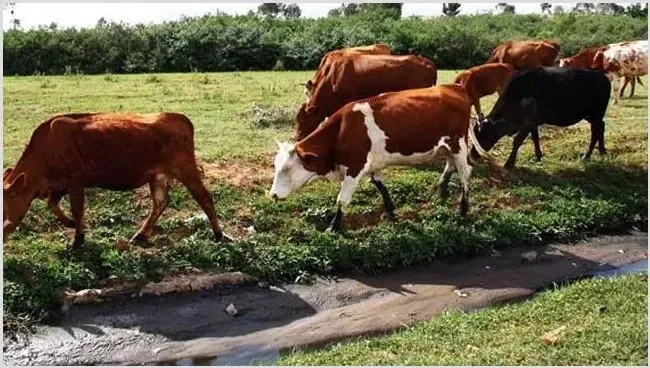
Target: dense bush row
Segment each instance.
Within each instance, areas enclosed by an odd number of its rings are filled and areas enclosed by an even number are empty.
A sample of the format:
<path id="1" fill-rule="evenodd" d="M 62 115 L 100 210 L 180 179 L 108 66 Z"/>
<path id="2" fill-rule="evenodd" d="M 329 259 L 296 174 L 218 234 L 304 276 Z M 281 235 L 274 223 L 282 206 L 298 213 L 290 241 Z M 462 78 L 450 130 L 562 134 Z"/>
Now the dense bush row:
<path id="1" fill-rule="evenodd" d="M 584 47 L 627 40 L 647 38 L 647 21 L 626 16 L 565 14 L 546 17 L 535 15 L 489 15 L 442 17 L 431 19 L 407 18 L 395 20 L 390 18 L 380 19 L 366 15 L 312 19 L 276 20 L 245 16 L 207 16 L 153 25 L 141 25 L 103 24 L 91 29 L 58 29 L 54 27 L 26 31 L 12 30 L 4 32 L 4 75 L 59 74 L 76 71 L 89 74 L 103 73 L 217 71 L 287 69 L 295 70 L 315 68 L 323 54 L 329 50 L 346 46 L 384 42 L 390 44 L 396 53 L 418 53 L 434 60 L 441 69 L 461 69 L 484 62 L 497 44 L 510 39 L 552 38 L 561 43 L 564 55 L 571 54 Z"/>

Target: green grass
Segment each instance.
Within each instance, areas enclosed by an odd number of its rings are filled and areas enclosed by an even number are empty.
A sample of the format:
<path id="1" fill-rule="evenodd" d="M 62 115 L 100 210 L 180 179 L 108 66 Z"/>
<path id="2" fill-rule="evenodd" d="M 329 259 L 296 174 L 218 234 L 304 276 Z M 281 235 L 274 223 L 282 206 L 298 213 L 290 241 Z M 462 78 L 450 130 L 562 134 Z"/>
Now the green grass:
<path id="1" fill-rule="evenodd" d="M 61 229 L 42 201 L 35 200 L 19 229 L 4 246 L 4 305 L 6 315 L 29 316 L 47 315 L 58 308 L 56 292 L 59 287 L 78 289 L 98 286 L 102 280 L 115 275 L 120 280 L 152 281 L 194 267 L 206 271 L 241 271 L 271 280 L 307 279 L 314 274 L 337 274 L 355 270 L 370 273 L 422 263 L 440 255 L 473 254 L 486 249 L 582 238 L 586 235 L 633 226 L 645 227 L 647 222 L 647 88 L 637 85 L 637 96 L 610 107 L 606 119 L 606 145 L 611 155 L 584 163 L 578 159 L 589 142 L 589 126 L 584 122 L 566 129 L 542 128 L 540 132 L 544 157 L 542 164 L 533 162 L 532 144 L 527 141 L 520 151 L 517 169 L 509 174 L 500 188 L 490 181 L 491 170 L 482 164 L 475 167 L 471 183 L 470 218 L 462 219 L 456 216 L 458 189 L 455 185 L 447 203 L 438 200 L 433 187 L 441 172 L 442 164 L 418 168 L 394 168 L 386 171 L 387 185 L 397 207 L 399 222 L 392 224 L 380 219 L 381 199 L 373 186 L 365 181 L 354 197 L 345 224 L 347 231 L 338 235 L 322 233 L 333 213 L 338 187 L 335 183 L 315 182 L 286 201 L 274 202 L 265 196 L 273 178 L 274 138 L 286 139 L 292 136 L 291 116 L 304 99 L 299 82 L 307 81 L 312 72 L 248 72 L 244 73 L 6 77 L 4 87 L 4 167 L 13 166 L 27 142 L 34 127 L 54 113 L 93 111 L 183 112 L 194 122 L 197 151 L 204 162 L 225 166 L 216 171 L 207 164 L 207 182 L 225 230 L 243 237 L 241 241 L 226 245 L 216 245 L 198 207 L 184 187 L 173 188 L 170 206 L 160 219 L 150 248 L 135 247 L 124 250 L 117 246 L 133 235 L 151 208 L 147 191 L 124 193 L 88 189 L 86 203 L 88 228 L 84 252 L 71 258 L 64 253 L 72 234 Z M 506 138 L 495 147 L 503 162 L 510 149 L 511 139 Z M 449 83 L 456 73 L 441 70 L 438 80 Z M 488 112 L 496 97 L 483 98 L 483 109 Z M 258 234 L 249 238 L 245 229 L 253 225 Z"/>
<path id="2" fill-rule="evenodd" d="M 532 299 L 521 303 L 486 309 L 469 314 L 458 311 L 449 311 L 427 322 L 412 326 L 405 330 L 385 337 L 361 338 L 353 342 L 336 344 L 320 351 L 295 353 L 282 358 L 275 364 L 282 365 L 399 365 L 403 366 L 422 365 L 440 366 L 445 365 L 467 366 L 472 365 L 631 365 L 644 366 L 648 363 L 647 299 L 647 273 L 610 279 L 595 279 L 585 280 L 558 290 L 544 292 Z M 555 345 L 546 345 L 541 336 L 563 326 L 567 326 L 558 335 Z"/>

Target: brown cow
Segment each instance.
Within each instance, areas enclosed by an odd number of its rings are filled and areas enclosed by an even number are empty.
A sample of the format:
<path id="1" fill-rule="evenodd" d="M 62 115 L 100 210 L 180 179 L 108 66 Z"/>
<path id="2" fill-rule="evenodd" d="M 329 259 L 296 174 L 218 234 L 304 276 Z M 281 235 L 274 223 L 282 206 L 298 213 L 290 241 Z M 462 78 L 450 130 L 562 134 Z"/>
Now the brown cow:
<path id="1" fill-rule="evenodd" d="M 560 46 L 556 42 L 547 40 L 541 41 L 509 41 L 498 46 L 494 49 L 486 63 L 508 63 L 513 65 L 516 70 L 521 70 L 554 65 L 560 52 Z"/>
<path id="2" fill-rule="evenodd" d="M 175 178 L 185 185 L 207 215 L 217 241 L 228 239 L 219 226 L 211 194 L 202 183 L 195 158 L 194 148 L 193 125 L 185 115 L 174 113 L 165 113 L 145 115 L 122 113 L 89 113 L 85 114 L 68 114 L 54 116 L 42 123 L 35 129 L 27 146 L 14 168 L 6 171 L 3 179 L 3 240 L 19 225 L 34 198 L 48 199 L 48 206 L 65 226 L 76 228 L 73 249 L 84 243 L 84 188 L 100 188 L 119 191 L 133 190 L 149 182 L 153 205 L 151 212 L 145 223 L 130 241 L 134 242 L 145 239 L 151 235 L 155 223 L 166 207 L 170 182 Z M 72 219 L 65 215 L 59 206 L 60 198 L 66 194 L 70 195 Z"/>
<path id="3" fill-rule="evenodd" d="M 511 64 L 499 63 L 491 63 L 474 67 L 468 70 L 462 72 L 455 78 L 454 83 L 459 84 L 465 88 L 480 120 L 484 120 L 480 104 L 480 98 L 486 96 L 490 95 L 496 92 L 500 95 L 506 83 L 515 72 L 514 68 Z"/>
<path id="4" fill-rule="evenodd" d="M 325 65 L 326 65 L 333 60 L 341 56 L 356 54 L 373 54 L 382 55 L 380 54 L 390 55 L 391 51 L 390 46 L 382 43 L 370 45 L 346 48 L 338 50 L 333 50 L 326 53 L 321 60 L 316 73 L 313 78 L 306 83 L 304 93 L 308 100 L 311 96 L 315 82 L 323 78 L 321 73 L 325 70 Z"/>
<path id="5" fill-rule="evenodd" d="M 460 215 L 465 216 L 468 210 L 469 177 L 472 169 L 468 162 L 468 132 L 473 143 L 477 141 L 469 128 L 471 104 L 463 87 L 456 85 L 444 85 L 439 87 L 416 89 L 386 93 L 347 104 L 335 113 L 309 136 L 295 144 L 279 143 L 279 151 L 275 158 L 275 176 L 269 195 L 275 199 L 282 199 L 318 176 L 326 176 L 341 182 L 336 215 L 330 225 L 329 230 L 335 231 L 340 229 L 344 209 L 351 201 L 353 194 L 363 177 L 369 176 L 382 196 L 388 219 L 394 218 L 394 205 L 380 176 L 383 168 L 396 165 L 415 165 L 429 162 L 440 153 L 447 157 L 445 169 L 438 183 L 438 189 L 441 195 L 447 195 L 447 187 L 451 174 L 455 171 L 459 172 L 461 185 Z M 483 150 L 477 147 L 480 154 L 489 157 Z"/>
<path id="6" fill-rule="evenodd" d="M 415 55 L 400 56 L 388 55 L 368 55 L 356 54 L 340 57 L 326 65 L 327 71 L 323 78 L 315 82 L 313 95 L 309 102 L 302 104 L 297 114 L 296 133 L 296 140 L 300 140 L 316 129 L 325 118 L 349 102 L 377 95 L 381 93 L 410 89 L 428 87 L 435 85 L 437 77 L 436 67 L 429 59 Z"/>
<path id="7" fill-rule="evenodd" d="M 598 63 L 594 64 L 594 60 L 599 51 L 605 51 L 610 45 L 598 46 L 584 49 L 577 54 L 567 58 L 560 59 L 559 64 L 560 67 L 571 68 L 577 68 L 590 69 L 594 68 L 601 71 L 604 71 L 604 67 L 602 64 L 602 60 Z M 621 98 L 627 85 L 631 83 L 631 88 L 630 97 L 632 97 L 635 89 L 635 85 L 637 81 L 642 85 L 643 85 L 639 77 L 624 75 L 625 80 L 620 92 Z"/>

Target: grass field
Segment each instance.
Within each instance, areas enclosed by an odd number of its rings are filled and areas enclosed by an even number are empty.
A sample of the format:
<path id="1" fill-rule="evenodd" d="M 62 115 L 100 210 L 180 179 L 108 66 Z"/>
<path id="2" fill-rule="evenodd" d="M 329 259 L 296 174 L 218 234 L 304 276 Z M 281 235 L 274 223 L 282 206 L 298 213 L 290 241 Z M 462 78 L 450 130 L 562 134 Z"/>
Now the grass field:
<path id="1" fill-rule="evenodd" d="M 530 140 L 520 150 L 516 169 L 508 174 L 502 186 L 491 180 L 492 170 L 482 163 L 475 167 L 471 183 L 469 219 L 461 219 L 456 215 L 458 188 L 453 185 L 449 201 L 441 202 L 433 189 L 442 169 L 441 164 L 419 168 L 396 168 L 386 171 L 387 186 L 397 206 L 398 223 L 392 224 L 381 219 L 381 199 L 371 183 L 365 181 L 355 196 L 344 225 L 348 231 L 337 235 L 322 233 L 333 213 L 338 185 L 317 181 L 284 202 L 273 202 L 265 196 L 273 177 L 274 138 L 285 139 L 292 137 L 292 119 L 303 98 L 300 83 L 306 81 L 313 72 L 241 72 L 243 73 L 4 77 L 4 168 L 14 165 L 35 127 L 53 113 L 92 111 L 183 112 L 194 122 L 196 146 L 205 167 L 207 186 L 212 193 L 225 230 L 242 238 L 228 245 L 215 245 L 201 211 L 183 187 L 173 188 L 169 209 L 161 217 L 149 247 L 127 247 L 125 242 L 145 219 L 150 207 L 147 188 L 128 193 L 88 190 L 86 203 L 88 228 L 84 252 L 70 257 L 64 251 L 71 240 L 72 231 L 60 227 L 42 201 L 35 201 L 19 229 L 4 246 L 4 306 L 6 315 L 40 317 L 58 308 L 57 291 L 62 287 L 79 289 L 103 285 L 106 279 L 150 281 L 193 268 L 205 271 L 241 271 L 272 280 L 305 280 L 315 274 L 338 274 L 348 271 L 376 272 L 423 262 L 440 255 L 477 253 L 486 249 L 580 238 L 588 234 L 637 226 L 645 228 L 647 220 L 647 88 L 639 86 L 635 97 L 610 106 L 606 119 L 605 141 L 610 155 L 602 159 L 596 152 L 589 163 L 578 160 L 589 142 L 589 126 L 584 122 L 566 129 L 542 128 L 540 134 L 544 160 L 540 163 L 534 162 Z M 503 163 L 511 146 L 511 138 L 503 139 L 495 149 Z M 438 81 L 450 82 L 456 73 L 442 70 Z M 495 100 L 494 95 L 483 99 L 483 109 L 488 112 Z M 250 236 L 245 229 L 253 225 L 257 233 Z"/>
<path id="2" fill-rule="evenodd" d="M 556 291 L 547 291 L 523 303 L 488 309 L 469 314 L 456 311 L 450 311 L 427 322 L 412 326 L 406 330 L 384 337 L 360 339 L 354 342 L 337 344 L 321 351 L 301 352 L 282 358 L 277 365 L 395 365 L 399 366 L 420 365 L 440 366 L 449 365 L 465 366 L 478 365 L 548 365 L 631 365 L 644 366 L 648 364 L 647 297 L 647 273 L 611 279 L 597 279 L 585 280 Z M 543 340 L 544 335 L 561 327 L 554 345 L 546 345 Z"/>

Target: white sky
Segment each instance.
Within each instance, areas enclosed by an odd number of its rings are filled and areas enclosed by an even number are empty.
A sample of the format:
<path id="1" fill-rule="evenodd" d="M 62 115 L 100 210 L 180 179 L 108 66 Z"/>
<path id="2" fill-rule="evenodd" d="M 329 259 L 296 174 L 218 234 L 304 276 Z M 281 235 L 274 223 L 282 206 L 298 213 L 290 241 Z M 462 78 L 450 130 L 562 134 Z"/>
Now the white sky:
<path id="1" fill-rule="evenodd" d="M 231 14 L 245 14 L 250 10 L 254 10 L 262 3 L 243 3 L 238 3 L 16 3 L 15 8 L 15 15 L 21 22 L 23 30 L 41 25 L 48 25 L 55 21 L 60 27 L 93 27 L 99 18 L 103 17 L 108 21 L 123 21 L 130 24 L 145 23 L 157 23 L 168 20 L 177 20 L 181 15 L 192 16 L 198 16 L 210 13 L 214 13 L 218 10 Z M 442 3 L 404 3 L 403 8 L 403 15 L 438 16 L 442 11 Z M 302 11 L 302 17 L 319 17 L 326 16 L 329 10 L 340 6 L 341 1 L 326 3 L 298 3 Z M 462 3 L 461 14 L 473 14 L 479 12 L 484 12 L 495 8 L 496 3 Z M 540 3 L 525 3 L 509 2 L 516 6 L 516 13 L 540 13 Z M 3 29 L 9 29 L 10 15 L 8 9 L 3 9 Z M 571 7 L 573 3 L 551 3 L 555 5 L 562 5 L 567 9 Z"/>

